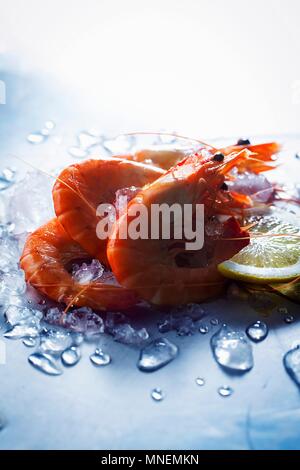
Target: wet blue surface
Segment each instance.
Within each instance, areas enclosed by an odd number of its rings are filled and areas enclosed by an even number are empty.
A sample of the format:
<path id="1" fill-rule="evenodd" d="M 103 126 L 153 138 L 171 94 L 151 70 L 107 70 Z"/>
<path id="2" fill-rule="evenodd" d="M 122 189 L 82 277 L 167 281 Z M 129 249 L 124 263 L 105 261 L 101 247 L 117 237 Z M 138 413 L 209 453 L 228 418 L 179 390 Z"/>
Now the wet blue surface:
<path id="1" fill-rule="evenodd" d="M 207 335 L 196 334 L 191 337 L 177 337 L 174 331 L 165 335 L 180 347 L 179 356 L 166 367 L 152 374 L 144 374 L 136 368 L 139 350 L 116 343 L 109 337 L 103 336 L 103 348 L 112 356 L 112 363 L 104 368 L 92 367 L 88 356 L 94 349 L 94 345 L 84 344 L 83 357 L 79 364 L 57 377 L 48 377 L 33 369 L 26 360 L 30 352 L 20 341 L 5 340 L 7 363 L 0 366 L 1 382 L 0 413 L 8 423 L 0 433 L 0 448 L 8 449 L 228 449 L 300 449 L 300 397 L 298 389 L 287 374 L 282 365 L 283 355 L 300 336 L 299 307 L 288 302 L 284 303 L 297 320 L 291 325 L 284 324 L 284 316 L 276 312 L 268 318 L 263 318 L 244 302 L 221 299 L 205 306 L 211 317 L 243 329 L 258 319 L 265 321 L 271 329 L 267 339 L 259 344 L 253 344 L 254 356 L 254 369 L 242 376 L 229 374 L 220 368 L 213 359 L 209 342 L 212 334 L 220 327 L 215 325 Z M 1 165 L 14 165 L 24 172 L 27 166 L 8 155 L 17 154 L 34 165 L 47 169 L 63 165 L 71 161 L 66 148 L 73 144 L 77 131 L 97 125 L 95 110 L 79 112 L 80 106 L 77 98 L 60 89 L 53 83 L 47 83 L 38 78 L 26 77 L 8 71 L 3 75 L 7 84 L 7 105 L 0 105 Z M 46 119 L 52 119 L 57 123 L 56 134 L 63 137 L 59 145 L 52 140 L 36 147 L 26 142 L 27 133 L 40 129 Z M 231 397 L 221 398 L 216 390 L 223 385 L 229 385 L 235 390 Z M 160 403 L 151 400 L 151 389 L 162 388 L 166 398 Z M 292 158 L 288 172 L 297 180 L 300 162 Z M 147 318 L 140 323 L 158 333 L 155 326 L 158 318 Z M 291 137 L 284 140 L 295 150 L 299 141 Z M 195 384 L 196 377 L 205 377 L 205 386 L 200 387 Z M 105 130 L 118 132 L 109 121 Z"/>

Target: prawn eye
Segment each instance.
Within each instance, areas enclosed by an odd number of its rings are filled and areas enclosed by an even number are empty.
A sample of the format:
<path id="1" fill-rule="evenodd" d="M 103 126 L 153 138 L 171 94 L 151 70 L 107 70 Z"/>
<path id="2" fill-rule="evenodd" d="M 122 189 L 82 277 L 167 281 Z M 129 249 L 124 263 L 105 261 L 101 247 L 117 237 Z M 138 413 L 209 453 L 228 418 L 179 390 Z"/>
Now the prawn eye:
<path id="1" fill-rule="evenodd" d="M 237 141 L 237 145 L 240 146 L 252 145 L 251 144 L 251 143 L 249 139 L 240 139 Z"/>
<path id="2" fill-rule="evenodd" d="M 213 160 L 217 162 L 221 162 L 223 161 L 225 157 L 223 153 L 219 152 L 215 154 L 214 153 Z"/>
<path id="3" fill-rule="evenodd" d="M 223 183 L 220 188 L 222 190 L 227 191 L 228 190 L 228 186 L 226 182 L 223 182 Z"/>

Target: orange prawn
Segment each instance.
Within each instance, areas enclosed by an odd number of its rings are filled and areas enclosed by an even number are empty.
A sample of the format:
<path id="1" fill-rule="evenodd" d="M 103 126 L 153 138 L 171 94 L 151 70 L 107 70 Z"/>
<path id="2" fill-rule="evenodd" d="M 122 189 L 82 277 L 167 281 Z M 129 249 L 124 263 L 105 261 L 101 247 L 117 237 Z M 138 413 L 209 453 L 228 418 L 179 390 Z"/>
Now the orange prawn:
<path id="1" fill-rule="evenodd" d="M 232 217 L 220 224 L 220 233 L 205 233 L 204 245 L 202 249 L 197 251 L 186 251 L 184 240 L 163 239 L 160 235 L 159 239 L 135 239 L 119 236 L 132 218 L 128 213 L 133 205 L 142 205 L 149 209 L 153 204 L 178 203 L 183 207 L 184 204 L 205 204 L 205 228 L 211 224 L 218 213 L 217 207 L 222 204 L 223 213 L 227 205 L 222 199 L 223 188 L 225 177 L 231 169 L 249 157 L 249 152 L 244 151 L 219 158 L 212 152 L 205 151 L 189 156 L 141 191 L 127 206 L 127 211 L 114 223 L 114 229 L 107 246 L 107 257 L 114 273 L 121 285 L 136 292 L 140 297 L 158 305 L 174 305 L 202 301 L 220 294 L 223 289 L 225 280 L 218 272 L 217 265 L 233 256 L 249 243 L 249 233 L 242 229 L 236 219 Z M 231 213 L 230 205 L 227 212 Z"/>
<path id="2" fill-rule="evenodd" d="M 136 304 L 137 298 L 133 292 L 125 288 L 99 280 L 85 284 L 82 284 L 73 279 L 68 270 L 68 266 L 73 262 L 80 260 L 87 259 L 89 256 L 82 247 L 71 239 L 60 224 L 57 219 L 53 219 L 41 227 L 31 234 L 26 241 L 20 261 L 20 266 L 24 270 L 26 281 L 53 300 L 66 304 L 68 309 L 72 305 L 81 306 L 87 306 L 97 310 L 111 309 L 112 310 L 124 310 Z"/>
<path id="3" fill-rule="evenodd" d="M 156 179 L 164 173 L 161 169 L 152 166 L 130 161 L 122 158 L 113 157 L 102 159 L 91 159 L 78 164 L 71 165 L 62 171 L 55 183 L 53 189 L 53 197 L 55 213 L 59 221 L 72 240 L 76 241 L 92 257 L 98 259 L 107 265 L 106 250 L 106 240 L 101 240 L 97 237 L 96 228 L 100 218 L 96 215 L 97 208 L 101 203 L 113 204 L 117 190 L 134 186 L 140 188 Z"/>
<path id="4" fill-rule="evenodd" d="M 166 170 L 175 165 L 189 154 L 194 153 L 196 148 L 198 152 L 202 149 L 221 153 L 227 155 L 246 149 L 254 155 L 240 164 L 239 171 L 251 171 L 255 173 L 259 173 L 273 169 L 274 156 L 279 153 L 281 149 L 281 145 L 275 142 L 271 142 L 254 145 L 251 145 L 250 141 L 244 141 L 240 140 L 238 144 L 219 148 L 214 147 L 199 140 L 179 136 L 177 137 L 188 141 L 195 140 L 193 147 L 179 148 L 174 148 L 174 146 L 152 146 L 148 148 L 135 150 L 132 155 L 125 158 L 140 162 L 149 162 Z"/>

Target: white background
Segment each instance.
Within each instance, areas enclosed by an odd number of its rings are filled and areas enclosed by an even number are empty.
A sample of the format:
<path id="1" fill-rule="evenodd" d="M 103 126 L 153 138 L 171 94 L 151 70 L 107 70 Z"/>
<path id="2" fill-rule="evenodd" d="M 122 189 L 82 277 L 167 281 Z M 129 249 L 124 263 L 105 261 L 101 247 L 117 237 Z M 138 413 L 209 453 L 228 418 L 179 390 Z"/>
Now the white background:
<path id="1" fill-rule="evenodd" d="M 300 41 L 299 28 L 300 0 L 150 0 L 52 0 L 48 2 L 35 0 L 0 0 L 0 49 L 4 56 L 15 61 L 19 71 L 32 74 L 40 72 L 50 80 L 57 80 L 80 96 L 82 106 L 97 112 L 102 126 L 113 120 L 115 131 L 169 129 L 200 137 L 285 133 L 299 131 L 300 99 Z"/>

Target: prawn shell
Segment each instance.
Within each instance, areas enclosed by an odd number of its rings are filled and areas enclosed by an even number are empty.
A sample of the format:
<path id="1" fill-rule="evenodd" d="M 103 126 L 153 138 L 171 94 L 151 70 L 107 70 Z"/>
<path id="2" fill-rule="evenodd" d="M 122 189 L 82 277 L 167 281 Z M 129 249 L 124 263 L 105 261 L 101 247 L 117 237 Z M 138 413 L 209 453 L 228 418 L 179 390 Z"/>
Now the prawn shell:
<path id="1" fill-rule="evenodd" d="M 71 165 L 62 171 L 55 183 L 52 191 L 56 216 L 70 237 L 80 245 L 92 258 L 96 258 L 108 265 L 106 253 L 107 240 L 102 240 L 97 237 L 96 228 L 100 219 L 96 214 L 97 207 L 101 204 L 114 204 L 117 190 L 133 186 L 140 188 L 152 182 L 164 173 L 162 169 L 121 158 L 114 157 L 102 159 L 92 159 L 76 164 Z"/>
<path id="2" fill-rule="evenodd" d="M 25 271 L 25 280 L 38 290 L 53 300 L 64 303 L 67 305 L 86 306 L 96 310 L 110 309 L 113 310 L 123 310 L 129 308 L 137 303 L 137 298 L 133 291 L 103 282 L 100 280 L 87 284 L 80 284 L 74 280 L 68 271 L 67 266 L 79 259 L 87 259 L 89 256 L 83 248 L 71 239 L 60 224 L 57 219 L 54 219 L 39 228 L 28 237 L 20 260 L 20 266 Z"/>
<path id="3" fill-rule="evenodd" d="M 208 256 L 209 262 L 199 261 L 199 267 L 179 267 L 172 252 L 173 241 L 161 239 L 146 239 L 132 240 L 128 237 L 122 240 L 118 234 L 123 232 L 123 225 L 131 220 L 126 213 L 116 221 L 113 233 L 108 243 L 107 252 L 108 258 L 113 271 L 121 285 L 133 290 L 142 298 L 154 304 L 161 305 L 175 305 L 193 302 L 200 302 L 219 295 L 223 292 L 225 280 L 217 269 L 218 264 L 233 256 L 249 243 L 249 235 L 241 229 L 236 219 L 230 218 L 223 225 L 223 238 L 218 239 L 213 242 L 213 255 Z M 133 205 L 142 203 L 148 208 L 153 204 L 168 203 L 193 204 L 197 202 L 208 204 L 206 208 L 210 217 L 214 215 L 210 192 L 215 193 L 216 188 L 219 188 L 224 181 L 224 174 L 231 169 L 233 164 L 248 156 L 247 151 L 227 157 L 223 163 L 213 162 L 213 155 L 204 159 L 199 154 L 188 157 L 138 194 L 128 205 L 127 210 Z M 207 255 L 207 245 L 195 254 L 205 259 Z"/>

